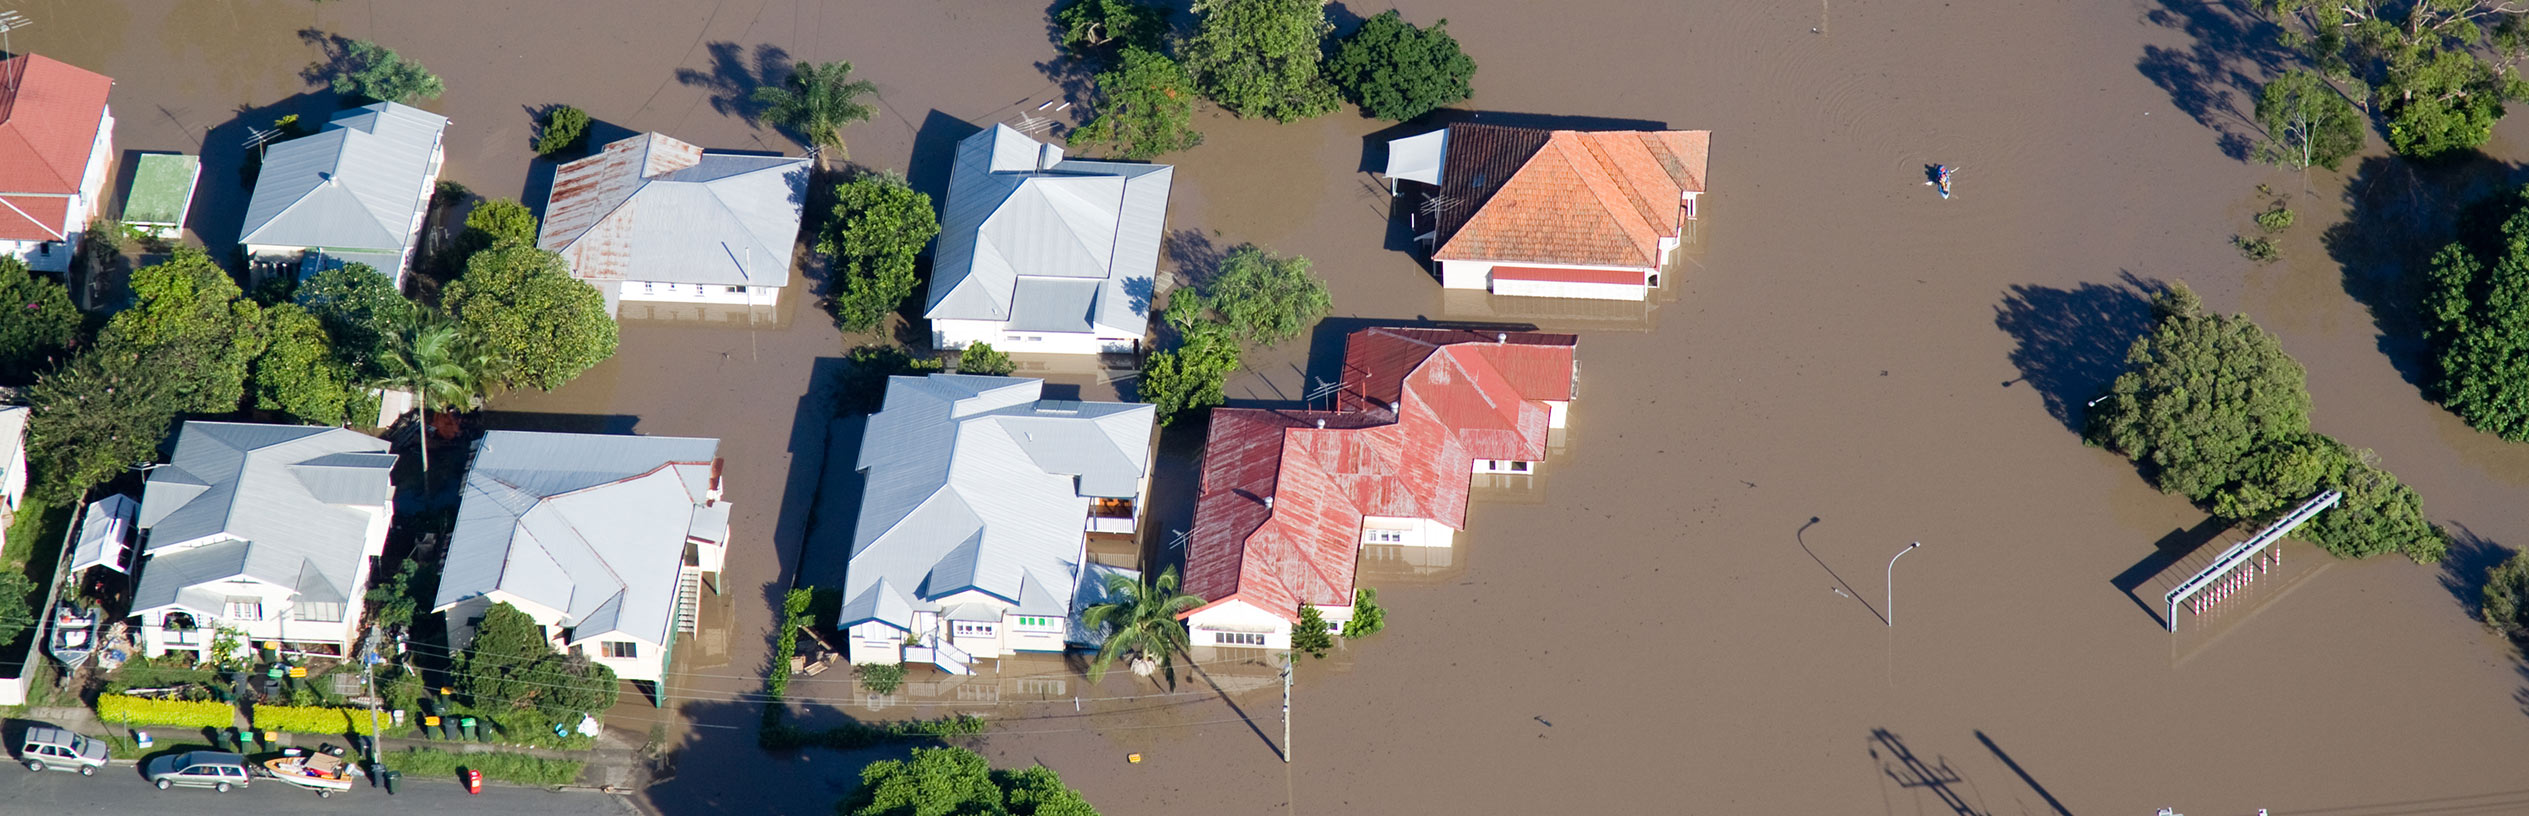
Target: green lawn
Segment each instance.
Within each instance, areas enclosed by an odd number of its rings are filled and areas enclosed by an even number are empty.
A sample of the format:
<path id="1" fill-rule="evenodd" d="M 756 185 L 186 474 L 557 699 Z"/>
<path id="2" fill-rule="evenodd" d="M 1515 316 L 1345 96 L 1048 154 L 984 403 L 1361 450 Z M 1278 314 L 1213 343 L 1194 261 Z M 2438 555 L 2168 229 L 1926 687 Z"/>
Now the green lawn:
<path id="1" fill-rule="evenodd" d="M 384 754 L 381 758 L 383 765 L 411 777 L 435 777 L 454 778 L 460 768 L 481 771 L 486 779 L 541 786 L 560 786 L 576 781 L 586 763 L 570 760 L 548 759 L 520 753 L 500 752 L 455 753 L 425 748 L 413 748 Z"/>

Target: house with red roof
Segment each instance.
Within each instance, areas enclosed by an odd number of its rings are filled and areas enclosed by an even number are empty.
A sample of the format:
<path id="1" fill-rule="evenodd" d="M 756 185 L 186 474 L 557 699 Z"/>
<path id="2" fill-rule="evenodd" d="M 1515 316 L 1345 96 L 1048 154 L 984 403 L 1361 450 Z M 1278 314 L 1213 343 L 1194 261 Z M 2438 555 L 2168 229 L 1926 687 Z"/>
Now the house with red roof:
<path id="1" fill-rule="evenodd" d="M 22 259 L 33 269 L 64 273 L 89 220 L 97 214 L 106 179 L 113 166 L 112 130 L 115 122 L 107 102 L 113 79 L 46 57 L 29 53 L 0 61 L 0 251 Z"/>
<path id="2" fill-rule="evenodd" d="M 1416 225 L 1447 288 L 1486 289 L 1496 294 L 1589 299 L 1642 300 L 1663 285 L 1662 270 L 1684 238 L 1705 187 L 1710 131 L 1577 131 L 1459 123 L 1442 130 L 1392 141 L 1387 175 L 1433 187 L 1415 208 Z"/>
<path id="3" fill-rule="evenodd" d="M 1335 411 L 1216 408 L 1212 413 L 1193 525 L 1188 535 L 1185 590 L 1208 601 L 1183 615 L 1195 646 L 1286 649 L 1302 603 L 1317 607 L 1332 625 L 1351 619 L 1355 572 L 1364 544 L 1447 548 L 1464 525 L 1472 478 L 1485 472 L 1533 473 L 1545 458 L 1550 430 L 1563 427 L 1577 385 L 1574 335 L 1383 327 L 1358 331 L 1347 339 L 1344 382 Z"/>

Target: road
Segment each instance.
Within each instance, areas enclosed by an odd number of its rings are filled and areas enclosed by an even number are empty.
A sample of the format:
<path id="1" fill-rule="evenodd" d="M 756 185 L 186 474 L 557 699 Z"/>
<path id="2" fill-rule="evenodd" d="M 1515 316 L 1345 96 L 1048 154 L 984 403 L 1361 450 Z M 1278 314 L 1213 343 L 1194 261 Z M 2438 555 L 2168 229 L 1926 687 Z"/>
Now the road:
<path id="1" fill-rule="evenodd" d="M 442 816 L 508 816 L 527 812 L 547 816 L 617 816 L 638 812 L 622 797 L 590 792 L 553 792 L 524 788 L 488 786 L 482 795 L 467 795 L 455 781 L 408 780 L 391 799 L 378 789 L 361 788 L 330 798 L 269 780 L 225 794 L 196 789 L 156 790 L 140 780 L 134 767 L 120 764 L 89 778 L 61 772 L 31 773 L 0 767 L 0 812 L 67 816 L 181 812 L 203 816 L 345 813 L 372 809 L 391 801 L 396 809 L 428 812 Z"/>

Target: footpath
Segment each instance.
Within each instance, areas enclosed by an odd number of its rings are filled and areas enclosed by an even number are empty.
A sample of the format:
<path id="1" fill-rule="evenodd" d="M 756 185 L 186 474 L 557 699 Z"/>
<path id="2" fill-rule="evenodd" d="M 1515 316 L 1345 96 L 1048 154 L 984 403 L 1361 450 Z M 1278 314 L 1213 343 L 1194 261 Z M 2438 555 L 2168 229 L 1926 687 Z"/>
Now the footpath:
<path id="1" fill-rule="evenodd" d="M 625 742 L 610 731 L 601 731 L 595 747 L 575 751 L 447 739 L 377 738 L 377 751 L 391 769 L 394 754 L 412 748 L 432 749 L 454 754 L 505 753 L 584 762 L 585 767 L 575 783 L 559 788 L 621 794 L 635 792 L 649 783 L 648 763 L 641 757 L 639 746 Z M 16 725 L 29 721 L 52 725 L 90 736 L 114 735 L 128 737 L 129 726 L 105 724 L 85 707 L 29 707 L 5 732 L 11 736 L 22 732 Z M 324 743 L 348 746 L 346 737 L 282 733 L 278 745 L 312 748 Z M 201 732 L 175 727 L 154 730 L 153 737 L 158 745 L 203 743 Z M 136 760 L 116 759 L 114 765 L 136 765 Z M 14 757 L 16 745 L 10 745 L 7 752 Z M 406 775 L 408 784 L 417 778 Z"/>

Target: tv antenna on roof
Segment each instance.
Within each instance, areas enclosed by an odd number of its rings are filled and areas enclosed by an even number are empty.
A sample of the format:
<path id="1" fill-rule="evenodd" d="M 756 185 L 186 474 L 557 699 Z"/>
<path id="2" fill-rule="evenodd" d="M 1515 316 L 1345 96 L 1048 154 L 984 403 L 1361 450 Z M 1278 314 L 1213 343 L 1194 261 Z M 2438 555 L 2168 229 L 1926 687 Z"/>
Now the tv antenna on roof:
<path id="1" fill-rule="evenodd" d="M 1168 549 L 1178 549 L 1182 547 L 1190 535 L 1190 531 L 1186 530 L 1175 530 L 1173 536 L 1167 545 Z"/>
<path id="2" fill-rule="evenodd" d="M 1330 381 L 1317 379 L 1318 385 L 1305 394 L 1304 401 L 1313 405 L 1318 400 L 1332 396 L 1344 388 L 1348 384 L 1341 380 Z"/>
<path id="3" fill-rule="evenodd" d="M 10 57 L 18 56 L 9 40 L 9 34 L 18 28 L 32 25 L 33 21 L 17 10 L 0 10 L 0 53 Z M 25 69 L 22 62 L 17 71 L 12 72 L 5 77 L 7 89 L 14 94 Z"/>

